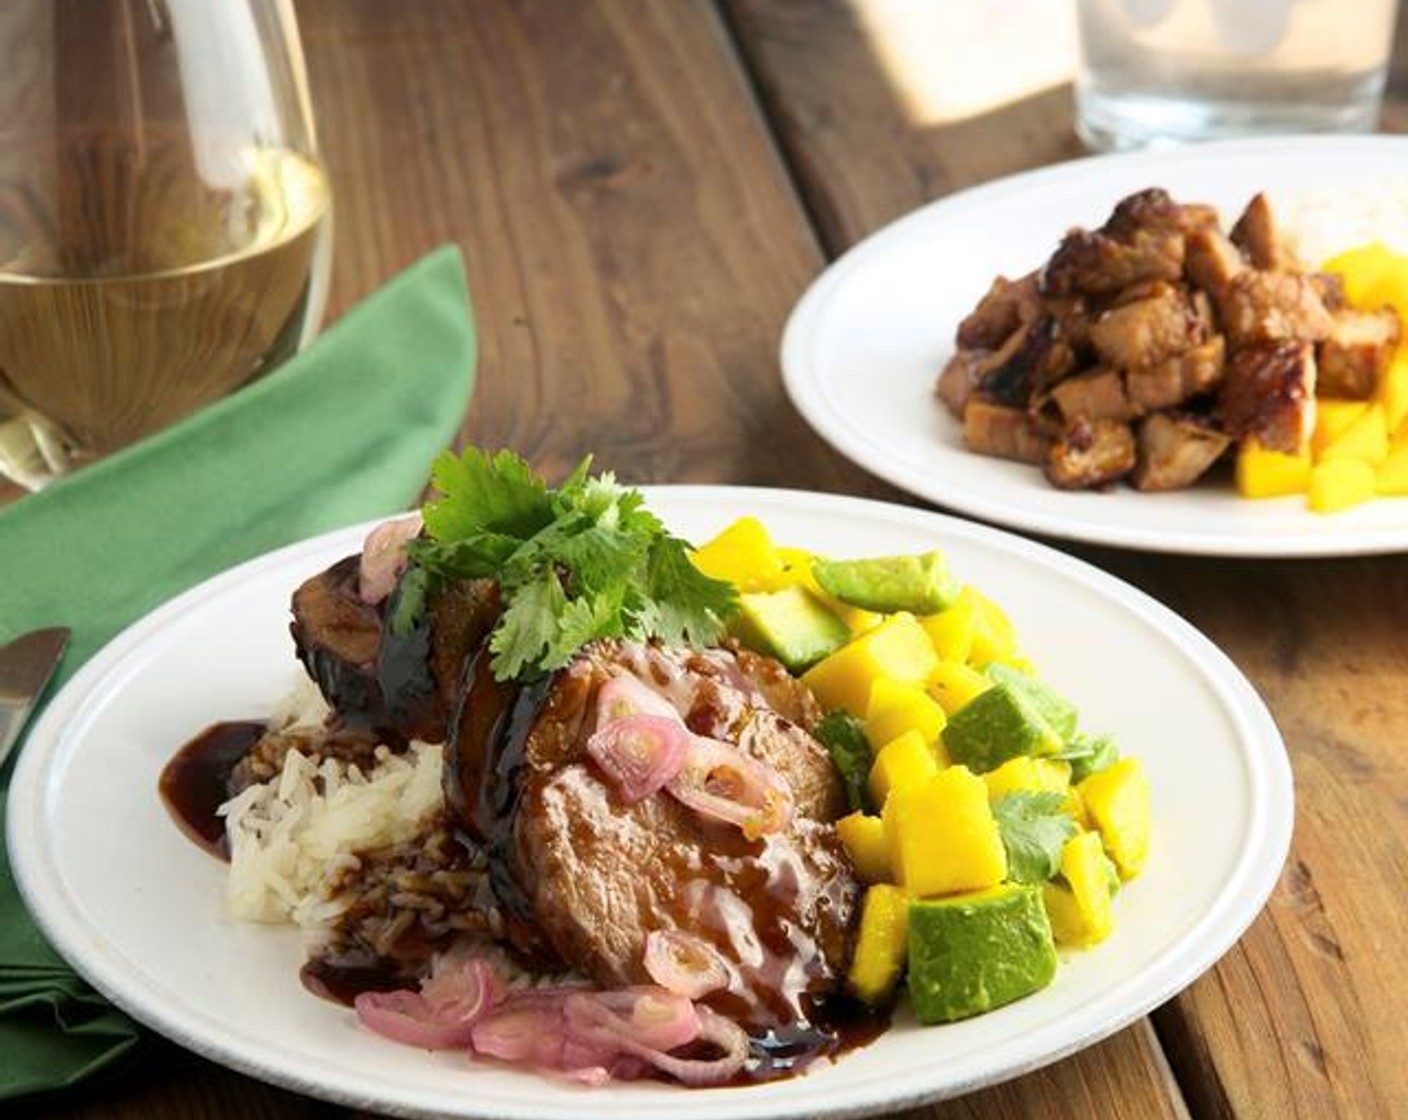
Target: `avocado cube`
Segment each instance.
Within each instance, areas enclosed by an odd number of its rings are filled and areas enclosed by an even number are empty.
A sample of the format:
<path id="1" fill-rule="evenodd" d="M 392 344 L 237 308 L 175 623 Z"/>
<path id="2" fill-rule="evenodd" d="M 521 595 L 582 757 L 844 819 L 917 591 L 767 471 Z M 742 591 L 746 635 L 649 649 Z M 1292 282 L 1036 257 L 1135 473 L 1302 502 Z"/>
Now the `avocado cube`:
<path id="1" fill-rule="evenodd" d="M 1024 755 L 1048 755 L 1060 751 L 1064 745 L 1063 737 L 1047 722 L 1036 705 L 1009 684 L 1001 682 L 981 693 L 951 715 L 942 733 L 942 741 L 952 760 L 967 766 L 976 773 L 985 773 L 1012 758 Z"/>
<path id="2" fill-rule="evenodd" d="M 987 665 L 984 671 L 994 683 L 1008 686 L 1028 701 L 1054 731 L 1067 741 L 1077 733 L 1078 715 L 1076 707 L 1048 685 L 1035 677 L 999 662 L 994 662 Z"/>
<path id="3" fill-rule="evenodd" d="M 740 611 L 733 624 L 734 633 L 745 645 L 774 657 L 793 672 L 801 672 L 840 648 L 850 637 L 849 628 L 804 587 L 794 585 L 779 591 L 740 594 Z"/>
<path id="4" fill-rule="evenodd" d="M 943 611 L 957 598 L 960 587 L 949 571 L 946 560 L 940 552 L 932 551 L 924 554 L 881 557 L 852 560 L 831 560 L 819 558 L 813 561 L 812 574 L 821 589 L 843 602 L 872 611 L 885 612 L 905 611 L 922 615 Z"/>
<path id="5" fill-rule="evenodd" d="M 1048 985 L 1055 976 L 1057 959 L 1052 932 L 1037 885 L 1005 884 L 990 889 L 941 899 L 911 901 L 908 934 L 908 990 L 917 1020 L 924 1025 L 949 1022 L 980 1014 L 1022 998 Z"/>

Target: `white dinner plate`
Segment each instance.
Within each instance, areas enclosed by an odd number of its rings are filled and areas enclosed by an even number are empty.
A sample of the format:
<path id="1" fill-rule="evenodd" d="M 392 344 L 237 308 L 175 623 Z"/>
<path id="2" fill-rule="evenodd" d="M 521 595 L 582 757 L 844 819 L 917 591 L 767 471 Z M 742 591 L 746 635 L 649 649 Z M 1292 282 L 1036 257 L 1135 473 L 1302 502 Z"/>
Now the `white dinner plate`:
<path id="1" fill-rule="evenodd" d="M 1262 702 L 1231 662 L 1193 628 L 1138 590 L 1052 549 L 973 523 L 875 502 L 803 493 L 735 488 L 648 488 L 649 502 L 678 534 L 701 542 L 743 512 L 760 516 L 779 542 L 837 555 L 885 554 L 942 547 L 956 570 L 1006 606 L 1042 675 L 1077 703 L 1086 729 L 1113 732 L 1123 750 L 1145 760 L 1153 788 L 1153 849 L 1146 871 L 1115 898 L 1115 933 L 1092 951 L 1068 953 L 1051 987 L 988 1015 L 944 1027 L 918 1028 L 906 1015 L 876 1041 L 807 1076 L 758 1086 L 689 1090 L 652 1082 L 588 1089 L 453 1054 L 431 1054 L 392 1043 L 360 1029 L 349 1010 L 309 995 L 299 984 L 300 940 L 288 929 L 238 923 L 224 914 L 224 867 L 184 837 L 157 798 L 158 773 L 178 747 L 213 721 L 263 716 L 296 675 L 288 628 L 288 597 L 297 583 L 359 547 L 362 530 L 344 530 L 255 559 L 184 594 L 129 628 L 75 675 L 38 721 L 20 759 L 10 794 L 9 852 L 25 899 L 53 944 L 99 991 L 160 1033 L 227 1066 L 307 1094 L 402 1115 L 578 1120 L 593 1118 L 772 1118 L 858 1115 L 958 1094 L 1025 1072 L 1097 1041 L 1171 997 L 1221 957 L 1253 919 L 1272 889 L 1289 844 L 1293 813 L 1292 779 L 1281 739 Z"/>
<path id="2" fill-rule="evenodd" d="M 962 446 L 960 425 L 933 395 L 937 374 L 954 350 L 954 329 L 999 273 L 1014 279 L 1043 263 L 1070 226 L 1098 227 L 1121 197 L 1145 187 L 1162 186 L 1178 200 L 1213 202 L 1229 223 L 1256 191 L 1329 195 L 1341 187 L 1408 183 L 1408 137 L 1289 138 L 1217 143 L 1160 152 L 1107 156 L 1069 162 L 971 189 L 919 209 L 861 242 L 826 270 L 795 307 L 782 340 L 782 364 L 788 393 L 808 423 L 841 453 L 891 483 L 948 508 L 1021 530 L 1111 545 L 1171 552 L 1251 556 L 1308 556 L 1380 553 L 1408 548 L 1408 498 L 1380 499 L 1332 516 L 1310 512 L 1303 496 L 1253 501 L 1239 498 L 1226 480 L 1176 492 L 1147 495 L 1122 486 L 1105 491 L 1066 492 L 1050 487 L 1037 467 L 969 453 Z"/>

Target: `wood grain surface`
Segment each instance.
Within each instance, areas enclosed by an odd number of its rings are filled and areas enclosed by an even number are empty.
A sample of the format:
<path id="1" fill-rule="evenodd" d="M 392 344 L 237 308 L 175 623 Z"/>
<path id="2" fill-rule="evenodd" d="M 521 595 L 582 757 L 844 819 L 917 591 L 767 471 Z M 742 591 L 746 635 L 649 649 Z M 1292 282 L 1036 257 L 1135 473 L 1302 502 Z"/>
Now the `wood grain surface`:
<path id="1" fill-rule="evenodd" d="M 818 489 L 911 501 L 838 457 L 808 430 L 785 400 L 776 368 L 779 336 L 789 308 L 830 257 L 905 210 L 969 184 L 1082 154 L 1071 125 L 1069 87 L 1056 86 L 959 121 L 926 125 L 910 118 L 857 18 L 865 0 L 401 0 L 298 0 L 318 126 L 337 201 L 332 315 L 344 309 L 436 244 L 453 240 L 465 251 L 481 337 L 481 379 L 462 434 L 482 446 L 513 446 L 556 475 L 589 451 L 628 481 L 734 482 Z M 1300 807 L 1293 854 L 1267 912 L 1219 966 L 1156 1015 L 1071 1058 L 1008 1084 L 904 1115 L 906 1119 L 1370 1117 L 1408 1116 L 1408 953 L 1408 759 L 1399 742 L 1408 734 L 1408 572 L 1399 559 L 1274 563 L 1177 559 L 1084 548 L 1071 550 L 1145 588 L 1210 634 L 1261 689 L 1293 751 Z M 24 1115 L 102 1120 L 352 1116 L 352 1112 L 260 1084 L 156 1040 L 137 1069 L 71 1096 L 23 1108 Z M 1408 127 L 1408 91 L 1397 68 L 1384 123 Z"/>

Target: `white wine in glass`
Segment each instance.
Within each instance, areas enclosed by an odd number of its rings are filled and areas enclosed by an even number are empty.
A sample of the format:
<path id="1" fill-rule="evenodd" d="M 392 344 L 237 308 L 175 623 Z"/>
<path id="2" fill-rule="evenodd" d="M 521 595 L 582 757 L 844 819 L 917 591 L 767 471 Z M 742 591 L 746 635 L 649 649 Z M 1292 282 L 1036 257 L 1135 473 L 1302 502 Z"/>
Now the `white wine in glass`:
<path id="1" fill-rule="evenodd" d="M 267 372 L 313 337 L 321 318 L 329 265 L 330 190 L 317 154 L 296 27 L 288 0 L 5 0 L 0 6 L 0 56 L 12 61 L 0 81 L 0 202 L 0 474 L 28 490 L 163 428 Z"/>

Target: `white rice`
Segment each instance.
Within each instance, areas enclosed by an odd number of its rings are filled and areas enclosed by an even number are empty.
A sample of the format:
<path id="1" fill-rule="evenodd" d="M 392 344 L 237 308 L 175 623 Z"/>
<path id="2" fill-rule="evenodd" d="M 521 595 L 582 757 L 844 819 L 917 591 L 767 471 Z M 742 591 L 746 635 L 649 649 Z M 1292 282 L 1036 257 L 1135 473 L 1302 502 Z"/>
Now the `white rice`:
<path id="1" fill-rule="evenodd" d="M 1306 188 L 1294 191 L 1268 191 L 1268 197 L 1284 236 L 1297 255 L 1310 267 L 1319 267 L 1328 259 L 1346 250 L 1379 241 L 1396 253 L 1408 254 L 1408 179 L 1390 179 L 1359 184 Z"/>
<path id="2" fill-rule="evenodd" d="M 293 922 L 311 930 L 336 917 L 349 903 L 336 897 L 333 886 L 340 875 L 358 866 L 357 853 L 407 842 L 415 838 L 429 816 L 443 809 L 441 746 L 416 742 L 403 756 L 378 747 L 376 765 L 365 775 L 357 766 L 330 758 L 317 764 L 297 751 L 289 751 L 279 777 L 248 788 L 219 809 L 225 817 L 232 854 L 226 893 L 231 913 L 239 919 L 264 922 Z"/>

